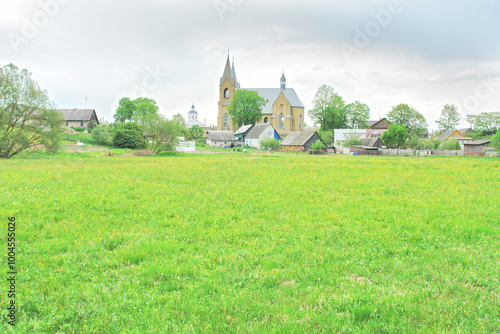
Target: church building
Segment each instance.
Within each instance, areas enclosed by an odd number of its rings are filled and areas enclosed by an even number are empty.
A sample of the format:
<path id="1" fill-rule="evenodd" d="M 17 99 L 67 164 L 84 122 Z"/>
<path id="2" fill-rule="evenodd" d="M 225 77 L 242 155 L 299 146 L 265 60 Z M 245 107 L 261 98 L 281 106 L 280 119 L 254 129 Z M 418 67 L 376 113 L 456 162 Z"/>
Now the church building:
<path id="1" fill-rule="evenodd" d="M 186 123 L 186 128 L 190 129 L 192 127 L 195 125 L 197 125 L 201 128 L 205 128 L 206 126 L 206 124 L 199 121 L 198 120 L 198 113 L 195 109 L 194 102 L 193 104 L 190 111 L 188 113 L 188 120 Z"/>
<path id="2" fill-rule="evenodd" d="M 262 110 L 263 115 L 260 123 L 271 123 L 282 138 L 289 134 L 290 132 L 303 130 L 304 125 L 304 106 L 293 88 L 286 88 L 286 79 L 283 72 L 280 82 L 280 88 L 243 88 L 246 90 L 255 91 L 266 100 L 266 104 Z M 233 98 L 235 91 L 241 89 L 240 84 L 237 80 L 233 61 L 232 67 L 228 56 L 223 75 L 220 80 L 219 102 L 218 107 L 217 131 L 236 131 L 237 124 L 233 124 L 227 110 Z"/>

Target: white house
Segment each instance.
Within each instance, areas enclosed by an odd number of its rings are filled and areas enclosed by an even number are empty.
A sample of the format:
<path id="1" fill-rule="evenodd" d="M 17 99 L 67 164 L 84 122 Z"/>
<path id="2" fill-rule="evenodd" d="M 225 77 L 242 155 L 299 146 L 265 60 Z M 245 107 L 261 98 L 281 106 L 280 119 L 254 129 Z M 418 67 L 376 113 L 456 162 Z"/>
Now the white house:
<path id="1" fill-rule="evenodd" d="M 271 123 L 267 123 L 263 124 L 258 124 L 254 125 L 245 137 L 245 146 L 257 148 L 261 148 L 261 141 L 268 138 L 272 138 L 280 140 L 281 138 L 276 130 Z"/>

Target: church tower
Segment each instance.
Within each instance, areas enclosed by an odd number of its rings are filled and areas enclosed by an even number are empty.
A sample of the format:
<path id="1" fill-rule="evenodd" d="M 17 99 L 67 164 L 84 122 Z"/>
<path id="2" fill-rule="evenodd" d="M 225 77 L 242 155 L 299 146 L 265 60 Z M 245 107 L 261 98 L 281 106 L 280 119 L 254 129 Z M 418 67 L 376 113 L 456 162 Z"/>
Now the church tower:
<path id="1" fill-rule="evenodd" d="M 285 90 L 286 88 L 286 79 L 284 75 L 284 70 L 280 81 L 280 86 L 281 90 Z"/>
<path id="2" fill-rule="evenodd" d="M 234 64 L 234 58 L 232 66 L 231 65 L 229 55 L 228 56 L 223 75 L 220 79 L 220 87 L 218 108 L 217 131 L 236 131 L 235 126 L 231 123 L 231 118 L 228 114 L 227 108 L 230 104 L 233 98 L 235 92 L 240 86 L 237 81 Z"/>

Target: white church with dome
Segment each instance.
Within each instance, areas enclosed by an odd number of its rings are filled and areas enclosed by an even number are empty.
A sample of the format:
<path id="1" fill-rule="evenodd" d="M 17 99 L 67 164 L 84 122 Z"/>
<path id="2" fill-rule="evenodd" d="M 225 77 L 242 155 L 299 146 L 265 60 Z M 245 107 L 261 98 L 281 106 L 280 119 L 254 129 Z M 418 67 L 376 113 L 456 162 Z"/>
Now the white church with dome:
<path id="1" fill-rule="evenodd" d="M 195 125 L 197 125 L 201 128 L 205 128 L 206 126 L 207 125 L 199 121 L 198 120 L 198 113 L 195 109 L 194 102 L 188 114 L 188 119 L 186 123 L 186 127 L 189 129 Z"/>

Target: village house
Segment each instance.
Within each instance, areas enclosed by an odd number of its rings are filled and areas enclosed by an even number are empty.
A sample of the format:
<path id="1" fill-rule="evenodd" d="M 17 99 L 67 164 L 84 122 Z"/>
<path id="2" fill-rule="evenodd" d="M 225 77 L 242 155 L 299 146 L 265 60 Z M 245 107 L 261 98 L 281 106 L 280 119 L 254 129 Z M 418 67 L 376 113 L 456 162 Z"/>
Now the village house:
<path id="1" fill-rule="evenodd" d="M 230 131 L 208 131 L 207 133 L 206 142 L 209 146 L 214 147 L 223 147 L 221 148 L 233 147 L 235 146 L 236 138 L 234 137 L 234 133 Z"/>
<path id="2" fill-rule="evenodd" d="M 91 121 L 99 125 L 99 121 L 95 109 L 73 109 L 57 109 L 62 115 L 64 119 L 64 125 L 66 128 L 81 127 L 88 128 Z"/>
<path id="3" fill-rule="evenodd" d="M 248 133 L 245 137 L 244 142 L 246 146 L 257 148 L 261 148 L 261 142 L 268 138 L 272 138 L 278 140 L 282 139 L 281 138 L 276 130 L 271 123 L 265 124 L 257 124 L 253 125 Z"/>
<path id="4" fill-rule="evenodd" d="M 310 150 L 312 145 L 318 141 L 322 142 L 326 146 L 325 142 L 321 138 L 317 131 L 296 131 L 298 132 L 293 132 L 288 135 L 281 143 L 281 151 L 304 152 Z"/>

